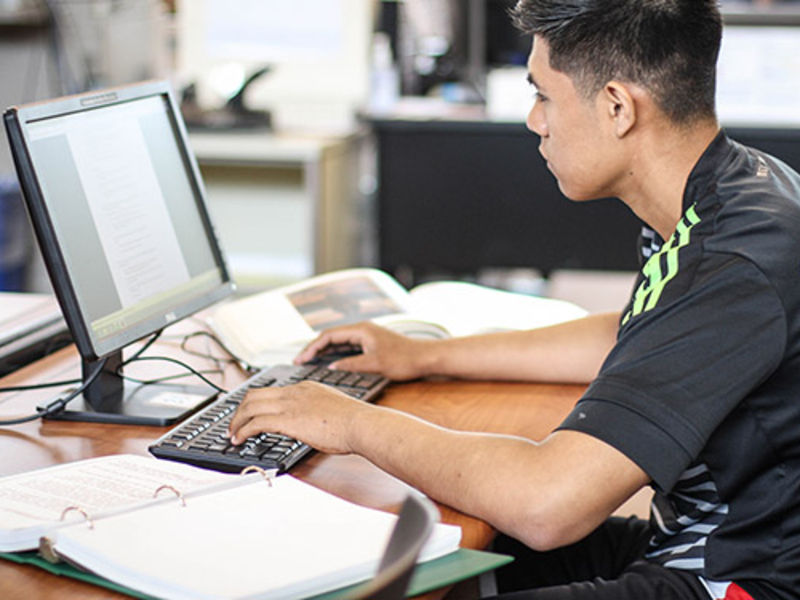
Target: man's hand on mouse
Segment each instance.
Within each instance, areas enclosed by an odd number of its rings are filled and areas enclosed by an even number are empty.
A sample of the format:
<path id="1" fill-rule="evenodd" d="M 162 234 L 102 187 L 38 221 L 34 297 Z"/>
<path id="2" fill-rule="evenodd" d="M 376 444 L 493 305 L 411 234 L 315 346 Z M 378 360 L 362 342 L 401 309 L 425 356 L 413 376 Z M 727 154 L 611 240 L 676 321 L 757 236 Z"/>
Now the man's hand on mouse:
<path id="1" fill-rule="evenodd" d="M 333 328 L 324 332 L 309 344 L 295 359 L 295 364 L 304 364 L 324 353 L 327 348 L 345 345 L 361 348 L 361 353 L 339 359 L 328 366 L 334 369 L 380 374 L 394 381 L 406 381 L 426 376 L 424 350 L 431 341 L 425 340 L 415 340 L 369 322 Z"/>

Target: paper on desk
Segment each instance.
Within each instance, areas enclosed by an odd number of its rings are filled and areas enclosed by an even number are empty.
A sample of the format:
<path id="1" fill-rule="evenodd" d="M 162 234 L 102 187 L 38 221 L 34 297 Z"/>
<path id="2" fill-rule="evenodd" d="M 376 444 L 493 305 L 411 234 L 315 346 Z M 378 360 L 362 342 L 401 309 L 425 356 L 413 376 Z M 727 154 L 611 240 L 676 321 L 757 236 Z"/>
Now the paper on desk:
<path id="1" fill-rule="evenodd" d="M 233 476 L 193 468 L 144 456 L 116 455 L 71 463 L 0 479 L 0 551 L 16 551 L 35 548 L 44 529 L 60 522 L 63 511 L 70 506 L 78 506 L 89 515 L 97 515 L 110 509 L 151 501 L 155 490 L 165 482 L 185 492 L 229 480 Z"/>

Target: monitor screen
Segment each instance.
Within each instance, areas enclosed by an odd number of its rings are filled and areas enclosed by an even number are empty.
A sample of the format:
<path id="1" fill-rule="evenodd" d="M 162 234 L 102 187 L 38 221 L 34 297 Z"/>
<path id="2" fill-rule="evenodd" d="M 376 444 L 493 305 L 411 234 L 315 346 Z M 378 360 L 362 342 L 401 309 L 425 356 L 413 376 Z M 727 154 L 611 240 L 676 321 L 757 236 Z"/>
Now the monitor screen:
<path id="1" fill-rule="evenodd" d="M 168 84 L 161 82 L 146 83 L 9 109 L 4 117 L 21 184 L 50 278 L 79 351 L 86 363 L 108 357 L 117 358 L 124 347 L 210 305 L 230 294 L 233 288 L 206 209 L 201 178 L 186 141 L 185 131 Z"/>
<path id="2" fill-rule="evenodd" d="M 786 26 L 732 23 L 725 25 L 718 64 L 717 105 L 719 120 L 726 126 L 752 126 L 797 128 L 800 124 L 800 27 L 787 24 Z"/>

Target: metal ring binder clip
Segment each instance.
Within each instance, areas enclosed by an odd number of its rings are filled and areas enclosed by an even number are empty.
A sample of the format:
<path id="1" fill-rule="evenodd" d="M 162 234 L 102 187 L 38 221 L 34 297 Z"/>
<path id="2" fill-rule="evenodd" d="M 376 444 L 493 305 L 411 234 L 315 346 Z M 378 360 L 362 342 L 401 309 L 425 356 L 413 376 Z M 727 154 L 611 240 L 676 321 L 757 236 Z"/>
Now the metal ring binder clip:
<path id="1" fill-rule="evenodd" d="M 89 529 L 94 529 L 94 525 L 93 522 L 86 511 L 82 508 L 78 506 L 69 506 L 63 510 L 61 516 L 60 520 L 63 521 L 65 520 L 67 514 L 71 511 L 76 511 L 83 515 Z"/>
<path id="2" fill-rule="evenodd" d="M 45 536 L 40 538 L 39 547 L 39 555 L 46 561 L 51 564 L 57 564 L 62 562 L 60 557 L 54 548 L 54 544 L 51 538 Z"/>
<path id="3" fill-rule="evenodd" d="M 160 492 L 165 489 L 172 491 L 176 495 L 180 501 L 182 507 L 186 507 L 186 502 L 184 497 L 181 492 L 171 485 L 166 484 L 158 487 L 155 491 L 153 495 L 154 498 L 157 497 Z"/>
<path id="4" fill-rule="evenodd" d="M 268 471 L 258 466 L 254 465 L 249 465 L 243 469 L 240 473 L 240 475 L 246 475 L 253 472 L 260 473 L 270 487 L 272 487 L 274 478 L 276 474 L 276 470 L 272 470 Z"/>

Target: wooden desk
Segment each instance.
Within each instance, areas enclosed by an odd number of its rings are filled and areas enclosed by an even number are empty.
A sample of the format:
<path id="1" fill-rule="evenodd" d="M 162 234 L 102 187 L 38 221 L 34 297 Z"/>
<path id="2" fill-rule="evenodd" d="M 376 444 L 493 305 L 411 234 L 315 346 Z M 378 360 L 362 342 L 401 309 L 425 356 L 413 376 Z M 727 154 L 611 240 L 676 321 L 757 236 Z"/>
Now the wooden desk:
<path id="1" fill-rule="evenodd" d="M 542 438 L 561 421 L 583 390 L 583 386 L 438 381 L 390 385 L 379 403 L 411 413 L 441 425 L 463 430 L 490 431 Z M 104 455 L 123 453 L 147 454 L 147 446 L 164 432 L 165 428 L 47 421 L 0 429 L 0 477 L 71 461 Z M 294 469 L 293 475 L 323 489 L 360 504 L 380 509 L 396 511 L 408 487 L 360 457 L 315 454 Z M 23 599 L 94 600 L 126 597 L 81 582 L 58 578 L 38 569 L 0 561 L 0 598 L 7 600 Z M 77 372 L 77 356 L 72 348 L 67 348 L 0 381 L 0 386 L 73 377 Z M 485 548 L 494 533 L 488 524 L 441 505 L 442 521 L 462 525 L 464 547 Z M 53 390 L 0 396 L 0 418 L 29 413 L 37 402 L 54 395 Z M 231 388 L 245 376 L 230 368 L 218 382 Z M 160 344 L 161 350 L 178 351 L 174 342 Z"/>

